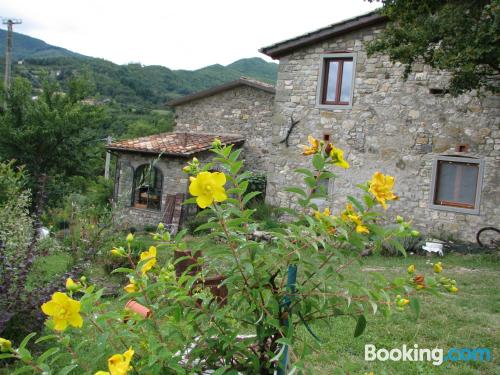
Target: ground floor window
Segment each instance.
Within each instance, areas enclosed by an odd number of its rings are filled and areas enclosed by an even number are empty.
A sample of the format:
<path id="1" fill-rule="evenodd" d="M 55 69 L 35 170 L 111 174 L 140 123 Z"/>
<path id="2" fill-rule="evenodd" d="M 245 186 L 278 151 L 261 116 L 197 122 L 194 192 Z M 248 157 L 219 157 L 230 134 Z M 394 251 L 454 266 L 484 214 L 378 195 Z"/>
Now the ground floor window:
<path id="1" fill-rule="evenodd" d="M 444 156 L 438 156 L 434 162 L 431 195 L 431 207 L 444 210 L 475 214 L 479 214 L 479 207 L 482 183 L 483 171 L 483 163 L 480 159 L 468 157 Z"/>
<path id="2" fill-rule="evenodd" d="M 162 189 L 163 175 L 159 169 L 150 164 L 144 164 L 137 168 L 134 174 L 134 184 L 132 205 L 138 208 L 161 209 L 161 203 Z"/>

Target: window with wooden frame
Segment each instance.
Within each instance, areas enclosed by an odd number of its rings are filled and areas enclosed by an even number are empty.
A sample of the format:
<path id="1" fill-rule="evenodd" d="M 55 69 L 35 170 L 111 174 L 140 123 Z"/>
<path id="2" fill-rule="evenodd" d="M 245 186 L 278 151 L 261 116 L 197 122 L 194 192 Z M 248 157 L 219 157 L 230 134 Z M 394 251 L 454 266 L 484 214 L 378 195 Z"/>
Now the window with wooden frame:
<path id="1" fill-rule="evenodd" d="M 446 156 L 438 156 L 434 162 L 432 179 L 431 204 L 432 208 L 463 213 L 475 214 L 479 214 L 480 197 L 481 193 L 483 173 L 483 161 L 479 159 L 468 157 Z"/>
<path id="2" fill-rule="evenodd" d="M 163 179 L 163 175 L 159 169 L 149 164 L 145 164 L 138 167 L 134 174 L 134 180 L 132 198 L 132 205 L 137 208 L 145 208 L 159 210 L 161 209 L 161 203 Z"/>
<path id="3" fill-rule="evenodd" d="M 317 107 L 321 108 L 348 109 L 352 108 L 352 104 L 354 80 L 356 61 L 354 53 L 336 53 L 322 56 L 318 85 L 317 100 Z"/>

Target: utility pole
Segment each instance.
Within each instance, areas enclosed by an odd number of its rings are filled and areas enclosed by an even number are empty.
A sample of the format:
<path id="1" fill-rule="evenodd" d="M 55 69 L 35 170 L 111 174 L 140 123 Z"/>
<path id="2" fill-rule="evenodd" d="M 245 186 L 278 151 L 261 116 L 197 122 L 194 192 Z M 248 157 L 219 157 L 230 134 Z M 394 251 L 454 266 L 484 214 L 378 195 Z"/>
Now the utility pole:
<path id="1" fill-rule="evenodd" d="M 2 18 L 2 23 L 7 25 L 7 44 L 5 52 L 5 64 L 4 85 L 4 89 L 7 90 L 10 88 L 11 68 L 12 49 L 13 29 L 13 24 L 21 24 L 22 20 L 18 19 L 8 18 Z"/>

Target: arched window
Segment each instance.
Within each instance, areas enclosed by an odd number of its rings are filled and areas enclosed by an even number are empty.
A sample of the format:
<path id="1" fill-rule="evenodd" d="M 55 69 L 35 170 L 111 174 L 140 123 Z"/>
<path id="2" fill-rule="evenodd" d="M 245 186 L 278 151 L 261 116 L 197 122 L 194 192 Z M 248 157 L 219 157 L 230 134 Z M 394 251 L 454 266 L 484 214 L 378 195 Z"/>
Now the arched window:
<path id="1" fill-rule="evenodd" d="M 160 210 L 161 206 L 162 186 L 163 176 L 160 170 L 150 164 L 144 164 L 137 168 L 134 175 L 134 185 L 132 206 L 139 208 L 147 208 Z"/>

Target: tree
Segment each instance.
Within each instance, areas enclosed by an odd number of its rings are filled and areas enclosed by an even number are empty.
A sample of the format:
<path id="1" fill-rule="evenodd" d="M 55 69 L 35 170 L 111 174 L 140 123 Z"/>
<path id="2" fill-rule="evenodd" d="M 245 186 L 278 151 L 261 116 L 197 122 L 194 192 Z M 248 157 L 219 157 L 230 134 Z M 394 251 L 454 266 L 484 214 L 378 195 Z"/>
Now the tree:
<path id="1" fill-rule="evenodd" d="M 47 184 L 50 177 L 59 176 L 88 175 L 93 172 L 86 170 L 90 160 L 95 159 L 97 151 L 94 140 L 96 127 L 102 119 L 102 111 L 98 108 L 85 104 L 81 101 L 86 93 L 86 87 L 85 83 L 77 79 L 71 82 L 68 94 L 58 91 L 58 85 L 51 83 L 45 83 L 42 91 L 38 97 L 32 98 L 32 88 L 28 81 L 19 78 L 14 80 L 12 87 L 6 96 L 6 108 L 0 115 L 0 154 L 5 160 L 16 159 L 20 165 L 24 165 L 28 173 L 33 179 L 33 185 L 36 195 L 34 210 L 35 219 L 39 218 L 42 211 Z"/>
<path id="2" fill-rule="evenodd" d="M 406 77 L 410 71 L 414 63 L 422 61 L 434 68 L 451 72 L 448 90 L 455 95 L 474 89 L 484 89 L 499 92 L 498 80 L 500 59 L 500 0 L 367 0 L 371 2 L 380 1 L 384 4 L 381 13 L 389 19 L 388 25 L 380 37 L 368 45 L 368 53 L 382 52 L 388 54 L 392 61 L 398 61 L 406 65 Z"/>

